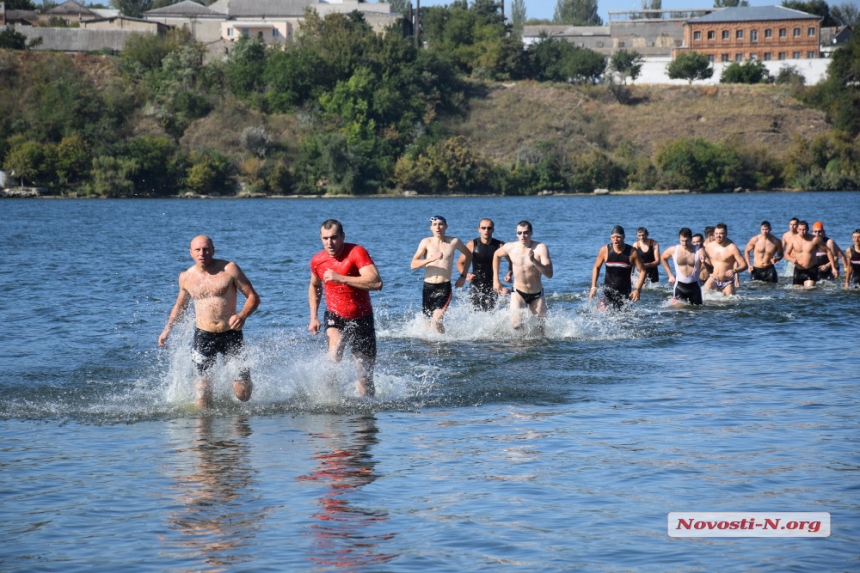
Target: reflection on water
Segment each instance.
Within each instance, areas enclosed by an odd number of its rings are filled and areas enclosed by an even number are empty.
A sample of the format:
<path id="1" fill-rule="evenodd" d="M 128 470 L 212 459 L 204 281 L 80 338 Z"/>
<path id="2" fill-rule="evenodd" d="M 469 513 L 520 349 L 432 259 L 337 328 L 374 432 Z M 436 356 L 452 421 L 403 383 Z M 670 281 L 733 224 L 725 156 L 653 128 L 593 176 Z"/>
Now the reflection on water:
<path id="1" fill-rule="evenodd" d="M 340 427 L 335 427 L 336 419 L 332 417 L 330 427 L 323 433 L 314 433 L 310 435 L 315 451 L 313 458 L 318 464 L 312 474 L 299 476 L 297 480 L 319 482 L 325 488 L 318 500 L 320 511 L 311 517 L 315 520 L 307 532 L 313 539 L 313 551 L 308 559 L 317 566 L 330 566 L 350 571 L 360 567 L 387 562 L 398 555 L 381 553 L 379 545 L 395 537 L 393 532 L 373 534 L 373 530 L 388 519 L 387 510 L 362 508 L 351 499 L 360 489 L 376 480 L 378 476 L 375 471 L 376 462 L 371 455 L 371 447 L 378 443 L 376 418 L 372 414 L 346 419 Z"/>
<path id="2" fill-rule="evenodd" d="M 187 468 L 187 473 L 177 477 L 176 487 L 179 491 L 179 508 L 168 516 L 169 528 L 178 534 L 174 542 L 181 550 L 182 556 L 197 563 L 195 569 L 202 567 L 209 571 L 221 571 L 252 560 L 251 546 L 255 545 L 254 537 L 264 517 L 257 504 L 258 497 L 255 491 L 256 470 L 251 467 L 248 440 L 252 432 L 247 418 L 238 416 L 231 418 L 204 417 L 174 421 L 175 428 L 192 434 L 186 443 L 191 443 L 190 447 L 175 451 Z"/>

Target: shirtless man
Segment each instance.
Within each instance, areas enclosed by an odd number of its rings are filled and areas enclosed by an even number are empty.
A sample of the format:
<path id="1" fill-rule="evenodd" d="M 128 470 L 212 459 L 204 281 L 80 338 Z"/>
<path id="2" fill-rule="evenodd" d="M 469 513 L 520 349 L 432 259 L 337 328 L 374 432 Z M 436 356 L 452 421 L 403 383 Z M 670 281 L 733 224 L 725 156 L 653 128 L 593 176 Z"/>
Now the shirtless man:
<path id="1" fill-rule="evenodd" d="M 701 233 L 697 233 L 693 235 L 692 244 L 694 248 L 702 248 L 704 245 L 704 237 Z M 711 274 L 708 272 L 705 264 L 702 264 L 699 274 L 699 281 L 700 285 L 704 283 Z"/>
<path id="2" fill-rule="evenodd" d="M 597 283 L 601 266 L 606 263 L 606 270 L 604 280 L 604 298 L 602 302 L 611 304 L 615 310 L 621 310 L 627 297 L 633 302 L 637 302 L 646 277 L 645 271 L 637 250 L 624 242 L 624 228 L 616 224 L 612 229 L 610 235 L 610 243 L 600 248 L 593 269 L 589 299 L 593 298 L 597 292 Z M 638 271 L 638 279 L 636 288 L 632 288 L 632 269 L 634 265 Z"/>
<path id="3" fill-rule="evenodd" d="M 800 220 L 796 217 L 792 217 L 789 222 L 789 230 L 782 235 L 782 245 L 784 253 L 787 250 L 789 243 L 797 237 L 797 227 Z M 788 271 L 793 274 L 794 270 L 794 264 L 786 259 L 785 258 Z"/>
<path id="4" fill-rule="evenodd" d="M 461 274 L 466 274 L 466 281 L 470 282 L 470 296 L 473 307 L 479 311 L 490 311 L 494 309 L 497 301 L 497 294 L 494 289 L 493 274 L 493 259 L 495 252 L 505 243 L 493 238 L 494 224 L 491 219 L 483 219 L 479 222 L 478 237 L 466 243 L 466 247 L 473 253 L 472 260 L 472 273 L 465 264 L 465 255 L 461 255 L 457 264 L 457 268 Z M 508 271 L 504 279 L 505 282 L 510 282 L 512 275 L 512 268 L 510 259 L 508 259 Z M 502 295 L 510 292 L 507 288 L 502 287 Z"/>
<path id="5" fill-rule="evenodd" d="M 430 319 L 435 329 L 441 333 L 445 332 L 442 319 L 452 297 L 451 277 L 455 259 L 454 251 L 459 250 L 465 257 L 464 268 L 468 268 L 471 263 L 472 253 L 457 237 L 446 237 L 447 223 L 445 218 L 437 215 L 430 218 L 430 228 L 433 236 L 422 239 L 411 261 L 411 269 L 425 268 L 422 306 L 424 314 Z M 454 285 L 461 289 L 465 283 L 466 276 L 463 272 Z"/>
<path id="6" fill-rule="evenodd" d="M 550 279 L 553 275 L 553 267 L 547 246 L 532 239 L 533 229 L 530 222 L 525 220 L 517 223 L 516 232 L 518 241 L 506 243 L 495 252 L 493 262 L 494 290 L 501 293 L 502 287 L 498 278 L 501 258 L 508 258 L 512 263 L 514 278 L 514 291 L 511 295 L 511 324 L 514 329 L 519 329 L 522 324 L 522 311 L 526 308 L 539 317 L 542 334 L 547 309 L 542 282 L 542 276 Z"/>
<path id="7" fill-rule="evenodd" d="M 753 237 L 749 240 L 744 251 L 744 256 L 753 280 L 774 283 L 778 283 L 778 274 L 775 267 L 776 263 L 783 258 L 784 253 L 781 241 L 775 238 L 771 233 L 771 224 L 767 221 L 763 221 L 760 226 L 760 234 Z M 750 254 L 754 250 L 754 264 L 750 258 Z"/>
<path id="8" fill-rule="evenodd" d="M 792 217 L 789 222 L 789 230 L 783 234 L 782 238 L 782 242 L 783 252 L 787 249 L 789 243 L 795 236 L 796 238 L 798 232 L 797 229 L 799 221 L 798 217 Z"/>
<path id="9" fill-rule="evenodd" d="M 845 286 L 846 289 L 853 288 L 855 289 L 860 288 L 860 227 L 853 232 L 852 237 L 853 245 L 845 250 L 845 255 L 847 262 L 845 266 L 846 271 Z"/>
<path id="10" fill-rule="evenodd" d="M 209 237 L 201 235 L 191 240 L 190 254 L 195 264 L 179 275 L 179 293 L 166 325 L 157 342 L 163 347 L 175 323 L 181 319 L 193 298 L 195 305 L 196 327 L 194 337 L 194 360 L 199 378 L 196 389 L 196 405 L 201 408 L 208 408 L 211 404 L 211 383 L 207 375 L 220 353 L 228 357 L 241 357 L 243 349 L 243 336 L 242 329 L 245 321 L 259 306 L 260 298 L 245 275 L 235 263 L 214 258 L 215 247 Z M 247 401 L 251 398 L 252 386 L 250 372 L 247 368 L 241 368 L 238 379 L 233 382 L 234 395 L 241 401 Z M 240 313 L 236 313 L 237 291 L 245 295 L 246 301 Z"/>
<path id="11" fill-rule="evenodd" d="M 747 264 L 736 245 L 727 238 L 727 226 L 723 223 L 718 223 L 715 228 L 713 241 L 706 243 L 705 250 L 710 260 L 714 270 L 704 285 L 706 289 L 721 290 L 725 296 L 734 295 L 736 291 L 735 280 L 735 275 L 747 268 Z"/>
<path id="12" fill-rule="evenodd" d="M 632 246 L 637 250 L 646 272 L 646 279 L 653 284 L 659 283 L 659 273 L 658 268 L 661 260 L 659 244 L 654 240 L 649 238 L 649 233 L 646 227 L 640 227 L 637 231 L 637 240 Z"/>
<path id="13" fill-rule="evenodd" d="M 833 239 L 828 238 L 822 222 L 818 221 L 813 224 L 812 234 L 820 238 L 830 250 L 833 254 L 836 262 L 837 272 L 838 270 L 838 264 L 841 258 L 843 268 L 847 268 L 848 264 L 842 251 Z M 819 249 L 816 253 L 816 263 L 819 268 L 819 274 L 820 280 L 826 280 L 830 278 L 831 272 L 831 266 L 827 259 L 826 253 Z"/>
<path id="14" fill-rule="evenodd" d="M 791 238 L 785 252 L 785 258 L 794 264 L 793 285 L 801 285 L 807 287 L 814 286 L 816 282 L 820 280 L 818 267 L 816 263 L 816 254 L 819 250 L 824 251 L 829 260 L 833 277 L 838 279 L 838 272 L 833 254 L 820 237 L 808 234 L 809 224 L 805 221 L 800 221 L 797 226 L 797 235 Z"/>
<path id="15" fill-rule="evenodd" d="M 685 227 L 679 230 L 679 245 L 670 247 L 661 255 L 661 262 L 667 273 L 668 282 L 675 285 L 671 304 L 680 306 L 685 301 L 694 305 L 699 305 L 703 303 L 701 287 L 698 280 L 702 262 L 707 256 L 704 250 L 698 246 L 694 246 L 692 242 L 693 237 L 691 229 Z M 668 264 L 669 259 L 672 259 L 675 269 L 674 275 Z"/>

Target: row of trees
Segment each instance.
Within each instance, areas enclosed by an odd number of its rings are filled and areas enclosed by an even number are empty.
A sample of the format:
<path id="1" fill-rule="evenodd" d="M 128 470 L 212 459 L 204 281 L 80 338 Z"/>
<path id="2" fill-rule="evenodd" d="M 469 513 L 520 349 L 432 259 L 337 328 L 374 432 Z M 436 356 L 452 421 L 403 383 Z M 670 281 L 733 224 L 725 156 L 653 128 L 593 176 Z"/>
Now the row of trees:
<path id="1" fill-rule="evenodd" d="M 395 29 L 376 35 L 359 14 L 319 16 L 309 13 L 297 42 L 284 49 L 242 38 L 226 60 L 204 64 L 204 49 L 182 30 L 163 36 L 139 36 L 129 41 L 120 57 L 104 59 L 116 63 L 120 75 L 100 74 L 97 81 L 63 55 L 49 54 L 17 60 L 0 56 L 0 163 L 26 183 L 99 195 L 171 195 L 187 190 L 203 193 L 234 193 L 238 182 L 249 193 L 370 193 L 398 188 L 429 192 L 451 191 L 529 193 L 545 190 L 591 190 L 597 187 L 628 188 L 686 187 L 710 190 L 735 187 L 793 185 L 821 169 L 831 181 L 854 181 L 852 136 L 857 134 L 857 39 L 833 57 L 830 84 L 802 91 L 807 102 L 826 110 L 830 120 L 851 135 L 830 146 L 818 146 L 812 160 L 791 172 L 762 151 L 704 142 L 679 142 L 667 157 L 682 156 L 681 160 L 637 156 L 632 150 L 598 147 L 579 155 L 567 155 L 547 144 L 525 149 L 511 165 L 498 165 L 475 153 L 462 138 L 451 138 L 440 119 L 466 114 L 470 91 L 480 84 L 464 81 L 466 75 L 479 78 L 530 78 L 545 81 L 595 83 L 611 71 L 623 82 L 638 77 L 642 61 L 637 52 L 618 50 L 609 63 L 597 53 L 549 37 L 526 48 L 510 33 L 497 5 L 485 0 L 426 9 L 425 49 L 417 49 Z M 188 127 L 216 110 L 245 105 L 263 117 L 288 114 L 298 118 L 294 141 L 280 141 L 260 126 L 242 132 L 242 151 L 229 155 L 180 145 Z M 684 171 L 676 166 L 705 156 L 707 165 L 723 165 L 722 176 L 712 169 Z M 752 78 L 755 63 L 737 66 Z"/>

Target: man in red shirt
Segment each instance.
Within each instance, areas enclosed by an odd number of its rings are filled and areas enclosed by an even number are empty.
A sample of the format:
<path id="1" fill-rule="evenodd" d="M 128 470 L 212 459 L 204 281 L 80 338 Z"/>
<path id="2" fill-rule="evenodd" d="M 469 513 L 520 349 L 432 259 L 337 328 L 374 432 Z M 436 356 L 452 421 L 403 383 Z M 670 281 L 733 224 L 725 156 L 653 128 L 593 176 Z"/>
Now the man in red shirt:
<path id="1" fill-rule="evenodd" d="M 318 319 L 318 311 L 323 292 L 325 292 L 326 308 L 324 315 L 325 330 L 331 358 L 336 361 L 341 361 L 346 344 L 350 344 L 359 372 L 358 391 L 361 396 L 373 396 L 375 391 L 373 377 L 376 354 L 376 341 L 374 321 L 369 290 L 382 290 L 383 284 L 376 267 L 366 250 L 359 245 L 346 243 L 342 225 L 338 220 L 330 219 L 323 223 L 320 229 L 320 236 L 324 249 L 311 259 L 311 276 L 308 293 L 311 318 L 308 330 L 315 335 L 319 333 L 321 324 Z"/>

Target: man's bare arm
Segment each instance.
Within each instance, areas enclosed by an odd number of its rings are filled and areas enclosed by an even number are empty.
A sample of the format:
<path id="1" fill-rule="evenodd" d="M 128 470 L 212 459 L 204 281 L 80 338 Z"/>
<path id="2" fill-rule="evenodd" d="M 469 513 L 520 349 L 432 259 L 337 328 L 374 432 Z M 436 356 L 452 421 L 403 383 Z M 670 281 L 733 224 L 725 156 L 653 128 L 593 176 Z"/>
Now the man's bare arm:
<path id="1" fill-rule="evenodd" d="M 663 252 L 659 260 L 667 273 L 669 283 L 673 283 L 675 279 L 674 275 L 670 267 L 668 261 L 674 253 L 675 247 L 674 245 Z"/>
<path id="2" fill-rule="evenodd" d="M 323 278 L 324 282 L 334 282 L 343 284 L 363 290 L 371 291 L 382 290 L 383 284 L 377 268 L 375 264 L 370 264 L 359 269 L 359 277 L 342 275 L 330 269 L 325 272 Z"/>
<path id="3" fill-rule="evenodd" d="M 158 339 L 158 346 L 165 346 L 166 341 L 175 323 L 183 317 L 191 301 L 191 295 L 184 287 L 184 273 L 179 276 L 179 292 L 175 303 L 172 309 L 165 327 Z"/>
<path id="4" fill-rule="evenodd" d="M 232 330 L 241 330 L 245 321 L 258 307 L 260 303 L 260 298 L 250 282 L 238 266 L 234 263 L 229 263 L 224 269 L 232 276 L 237 288 L 246 298 L 245 304 L 240 312 L 230 317 L 228 324 Z"/>
<path id="5" fill-rule="evenodd" d="M 452 246 L 460 251 L 465 259 L 464 263 L 464 267 L 468 269 L 471 264 L 472 256 L 472 251 L 467 248 L 459 239 L 454 239 Z M 460 288 L 465 284 L 466 274 L 462 272 L 460 276 L 455 283 L 455 287 Z"/>
<path id="6" fill-rule="evenodd" d="M 548 248 L 545 244 L 542 243 L 538 248 L 537 252 L 533 252 L 532 262 L 539 272 L 547 278 L 550 279 L 553 275 L 553 265 L 550 258 Z"/>
<path id="7" fill-rule="evenodd" d="M 757 237 L 754 237 L 749 240 L 743 252 L 743 255 L 749 269 L 751 270 L 753 266 L 752 260 L 750 257 L 750 252 L 754 251 L 755 244 Z"/>
<path id="8" fill-rule="evenodd" d="M 322 282 L 315 274 L 311 273 L 311 277 L 308 289 L 308 298 L 310 313 L 310 320 L 308 330 L 313 334 L 318 334 L 320 329 L 320 324 L 318 318 L 318 312 L 322 296 Z"/>
<path id="9" fill-rule="evenodd" d="M 602 246 L 599 251 L 592 271 L 591 287 L 589 297 L 592 298 L 596 292 L 600 269 L 607 257 L 607 246 Z"/>
<path id="10" fill-rule="evenodd" d="M 469 267 L 465 265 L 466 259 L 465 254 L 461 254 L 458 260 L 457 265 L 457 269 L 460 274 L 467 274 L 468 276 Z M 471 252 L 474 248 L 474 241 L 469 241 L 466 245 L 467 249 Z M 468 280 L 471 278 L 467 276 Z"/>
<path id="11" fill-rule="evenodd" d="M 422 239 L 411 261 L 411 269 L 414 270 L 425 267 L 431 263 L 443 259 L 443 253 L 440 251 L 432 257 L 427 256 L 427 243 L 428 239 Z"/>

